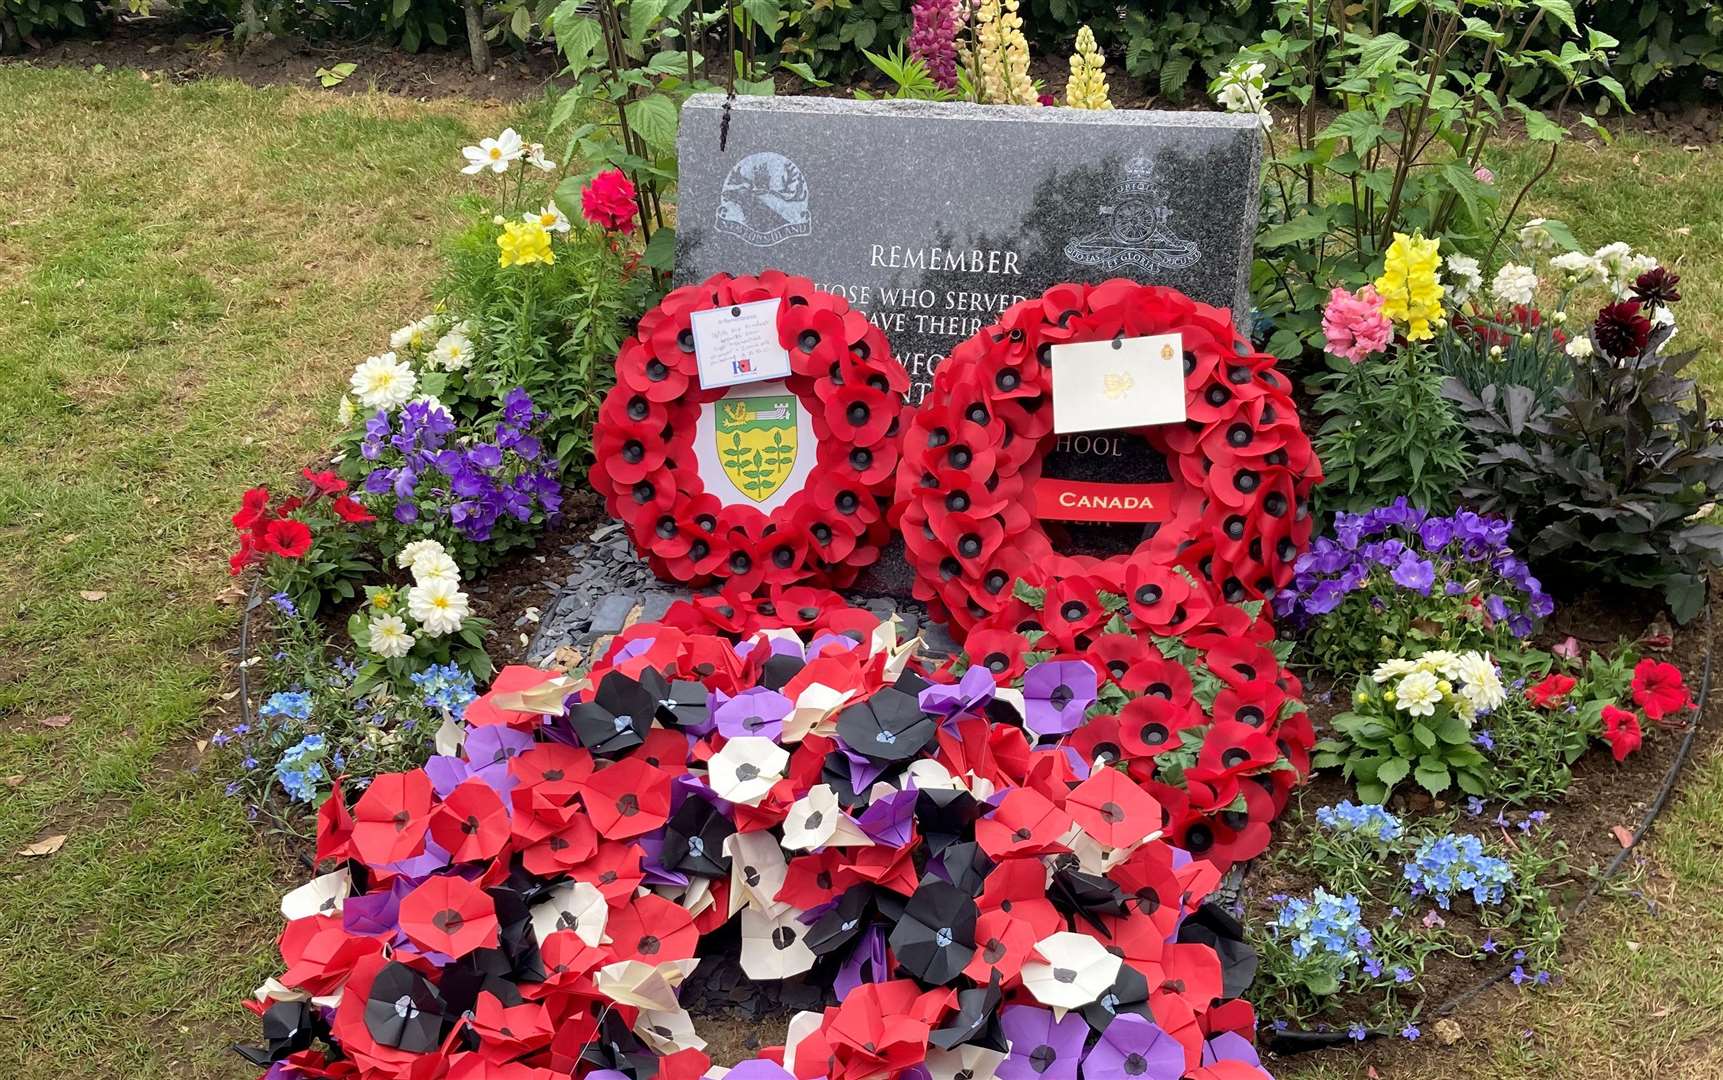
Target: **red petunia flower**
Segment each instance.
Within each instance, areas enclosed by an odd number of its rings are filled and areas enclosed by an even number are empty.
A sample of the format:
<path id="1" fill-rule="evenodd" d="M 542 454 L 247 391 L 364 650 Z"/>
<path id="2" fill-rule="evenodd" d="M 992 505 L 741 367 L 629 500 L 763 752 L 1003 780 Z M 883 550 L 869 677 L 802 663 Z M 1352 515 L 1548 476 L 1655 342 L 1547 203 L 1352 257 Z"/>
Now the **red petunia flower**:
<path id="1" fill-rule="evenodd" d="M 610 169 L 596 175 L 581 192 L 582 214 L 588 221 L 606 230 L 633 233 L 638 212 L 636 187 L 621 169 Z"/>
<path id="2" fill-rule="evenodd" d="M 1661 723 L 1668 717 L 1693 707 L 1694 702 L 1684 683 L 1682 673 L 1675 665 L 1647 658 L 1639 661 L 1635 667 L 1632 679 L 1632 694 L 1634 701 L 1651 721 Z"/>
<path id="3" fill-rule="evenodd" d="M 1612 755 L 1618 763 L 1624 761 L 1627 756 L 1639 749 L 1643 741 L 1643 733 L 1636 713 L 1609 704 L 1603 709 L 1602 716 L 1605 737 L 1610 744 Z"/>
<path id="4" fill-rule="evenodd" d="M 305 467 L 302 471 L 302 476 L 316 489 L 316 493 L 320 495 L 336 495 L 346 491 L 348 487 L 347 481 L 342 480 L 333 470 L 315 471 Z"/>
<path id="5" fill-rule="evenodd" d="M 232 524 L 237 528 L 243 530 L 254 529 L 259 523 L 267 520 L 270 516 L 269 507 L 270 494 L 266 486 L 258 486 L 246 491 L 242 497 L 242 507 L 231 518 Z"/>
<path id="6" fill-rule="evenodd" d="M 334 513 L 342 520 L 350 524 L 365 524 L 377 521 L 375 516 L 356 500 L 346 495 L 339 495 L 332 502 L 331 506 Z"/>
<path id="7" fill-rule="evenodd" d="M 297 520 L 281 518 L 268 522 L 257 541 L 258 551 L 294 559 L 300 558 L 309 552 L 312 544 L 312 532 L 306 524 Z"/>
<path id="8" fill-rule="evenodd" d="M 1535 706 L 1539 708 L 1552 710 L 1565 704 L 1566 695 L 1575 687 L 1576 681 L 1573 677 L 1558 673 L 1551 673 L 1538 683 L 1526 689 L 1525 694 L 1527 700 Z"/>

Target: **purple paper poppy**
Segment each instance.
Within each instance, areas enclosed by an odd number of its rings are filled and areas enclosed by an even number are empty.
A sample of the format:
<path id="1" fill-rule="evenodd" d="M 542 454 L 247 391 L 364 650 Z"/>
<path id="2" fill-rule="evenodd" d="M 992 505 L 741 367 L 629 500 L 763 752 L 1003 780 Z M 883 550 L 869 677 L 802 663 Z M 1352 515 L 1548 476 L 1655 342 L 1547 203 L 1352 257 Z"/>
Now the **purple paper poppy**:
<path id="1" fill-rule="evenodd" d="M 1235 1032 L 1220 1032 L 1212 1038 L 1204 1042 L 1202 1050 L 1202 1065 L 1209 1066 L 1221 1061 L 1235 1061 L 1254 1067 L 1261 1067 L 1260 1057 L 1255 1047 L 1249 1040 Z"/>
<path id="2" fill-rule="evenodd" d="M 1009 1044 L 1009 1054 L 996 1070 L 998 1080 L 1076 1080 L 1079 1063 L 1089 1029 L 1080 1012 L 1070 1012 L 1056 1023 L 1050 1010 L 1032 1006 L 1010 1006 L 1001 1012 L 1001 1025 Z"/>
<path id="3" fill-rule="evenodd" d="M 472 769 L 472 775 L 482 779 L 505 798 L 518 782 L 511 776 L 509 767 L 512 759 L 533 744 L 533 736 L 502 724 L 490 724 L 468 728 L 462 751 Z"/>
<path id="4" fill-rule="evenodd" d="M 1053 736 L 1072 732 L 1082 725 L 1087 708 L 1096 700 L 1098 688 L 1097 675 L 1093 666 L 1084 661 L 1046 661 L 1030 667 L 1025 674 L 1022 688 L 1026 707 L 1025 726 L 1038 735 Z"/>
<path id="5" fill-rule="evenodd" d="M 726 701 L 716 709 L 713 716 L 718 731 L 727 737 L 756 736 L 775 740 L 781 736 L 783 729 L 783 720 L 793 710 L 793 701 L 778 692 L 760 686 L 745 691 Z"/>
<path id="6" fill-rule="evenodd" d="M 1084 1060 L 1082 1067 L 1084 1080 L 1116 1080 L 1121 1077 L 1151 1080 L 1179 1080 L 1186 1068 L 1183 1046 L 1146 1017 L 1128 1012 L 1115 1016 Z"/>
<path id="7" fill-rule="evenodd" d="M 341 914 L 344 931 L 352 935 L 386 938 L 392 945 L 405 944 L 406 940 L 399 928 L 398 911 L 401 900 L 417 886 L 406 878 L 394 878 L 388 888 L 357 896 L 350 896 L 344 901 Z"/>
<path id="8" fill-rule="evenodd" d="M 898 848 L 910 841 L 917 795 L 914 790 L 904 790 L 873 800 L 857 819 L 857 823 L 864 833 L 877 844 Z"/>
<path id="9" fill-rule="evenodd" d="M 886 959 L 886 937 L 882 927 L 873 924 L 863 932 L 835 977 L 833 987 L 840 1001 L 853 989 L 866 983 L 885 980 L 889 974 Z"/>
<path id="10" fill-rule="evenodd" d="M 977 664 L 970 667 L 956 685 L 931 685 L 919 692 L 920 708 L 926 713 L 952 718 L 979 711 L 994 697 L 996 683 L 986 665 Z"/>
<path id="11" fill-rule="evenodd" d="M 792 1074 L 776 1063 L 766 1059 L 749 1059 L 738 1063 L 730 1069 L 726 1076 L 735 1080 L 792 1080 Z"/>

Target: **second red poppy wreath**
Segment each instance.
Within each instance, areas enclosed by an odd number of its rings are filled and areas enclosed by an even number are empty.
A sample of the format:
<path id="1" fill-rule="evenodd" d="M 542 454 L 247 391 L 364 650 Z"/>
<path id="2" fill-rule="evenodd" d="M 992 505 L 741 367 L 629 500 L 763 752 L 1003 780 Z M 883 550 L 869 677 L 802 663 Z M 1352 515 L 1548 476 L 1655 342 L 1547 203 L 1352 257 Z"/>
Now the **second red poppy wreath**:
<path id="1" fill-rule="evenodd" d="M 1308 494 L 1322 474 L 1309 440 L 1300 426 L 1288 379 L 1235 328 L 1228 312 L 1193 300 L 1175 289 L 1115 280 L 1098 285 L 1066 284 L 1006 309 L 999 321 L 960 344 L 939 366 L 930 393 L 904 434 L 896 504 L 909 562 L 915 573 L 914 595 L 962 629 L 1007 607 L 1018 580 L 1039 587 L 1079 573 L 1124 590 L 1129 565 L 1182 565 L 1231 602 L 1261 597 L 1286 582 L 1311 533 Z M 1035 491 L 1043 460 L 1054 443 L 1050 352 L 1054 345 L 1178 333 L 1183 350 L 1186 422 L 1135 429 L 1168 462 L 1167 517 L 1135 551 L 1107 558 L 1063 555 L 1055 551 L 1037 513 Z"/>
<path id="2" fill-rule="evenodd" d="M 595 462 L 589 476 L 613 516 L 625 524 L 636 549 L 661 578 L 691 584 L 723 584 L 741 591 L 803 583 L 843 586 L 875 558 L 884 539 L 908 378 L 880 331 L 840 297 L 816 290 L 810 280 L 768 270 L 756 277 L 717 274 L 702 283 L 678 288 L 644 316 L 616 360 L 616 383 L 599 410 L 594 433 Z M 790 360 L 790 375 L 780 383 L 705 389 L 699 380 L 692 325 L 694 312 L 778 299 L 778 334 Z"/>

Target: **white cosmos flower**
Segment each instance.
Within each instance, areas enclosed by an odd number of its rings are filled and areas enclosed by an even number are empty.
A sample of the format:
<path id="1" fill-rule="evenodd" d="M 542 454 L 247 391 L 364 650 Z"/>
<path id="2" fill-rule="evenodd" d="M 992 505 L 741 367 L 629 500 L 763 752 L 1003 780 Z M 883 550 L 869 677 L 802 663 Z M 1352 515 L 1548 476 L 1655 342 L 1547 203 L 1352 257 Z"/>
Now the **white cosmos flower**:
<path id="1" fill-rule="evenodd" d="M 1539 280 L 1531 267 L 1509 262 L 1503 265 L 1498 271 L 1491 284 L 1491 294 L 1498 302 L 1508 305 L 1530 305 Z"/>
<path id="2" fill-rule="evenodd" d="M 482 139 L 478 146 L 463 147 L 462 152 L 468 163 L 461 171 L 466 174 L 475 174 L 487 168 L 499 175 L 507 170 L 509 163 L 522 157 L 525 148 L 519 135 L 511 128 L 507 128 L 495 139 L 488 138 Z"/>
<path id="3" fill-rule="evenodd" d="M 1657 261 L 1649 256 L 1635 254 L 1625 242 L 1615 242 L 1595 251 L 1594 258 L 1602 267 L 1608 287 L 1617 298 L 1624 297 L 1636 277 L 1657 265 Z"/>
<path id="4" fill-rule="evenodd" d="M 390 338 L 390 348 L 395 351 L 421 352 L 432 342 L 436 319 L 434 315 L 428 315 L 392 331 Z"/>
<path id="5" fill-rule="evenodd" d="M 537 213 L 527 212 L 522 215 L 527 222 L 536 222 L 548 232 L 565 233 L 571 229 L 570 221 L 553 200 L 549 202 Z"/>
<path id="6" fill-rule="evenodd" d="M 458 586 L 460 579 L 460 570 L 455 560 L 443 551 L 425 552 L 411 564 L 411 572 L 416 583 L 422 585 L 434 583 L 450 583 Z"/>
<path id="7" fill-rule="evenodd" d="M 1566 355 L 1575 359 L 1586 359 L 1591 357 L 1595 351 L 1589 336 L 1582 335 L 1574 338 L 1568 342 L 1565 348 Z"/>
<path id="8" fill-rule="evenodd" d="M 416 377 L 411 366 L 398 358 L 394 352 L 387 353 L 368 358 L 357 367 L 350 378 L 350 387 L 361 404 L 368 409 L 393 409 L 411 400 L 417 386 Z"/>
<path id="9" fill-rule="evenodd" d="M 411 570 L 420 559 L 432 554 L 439 555 L 446 555 L 446 549 L 438 541 L 431 539 L 421 539 L 408 544 L 396 555 L 396 564 L 399 568 Z"/>
<path id="10" fill-rule="evenodd" d="M 1436 705 L 1443 699 L 1436 677 L 1429 671 L 1418 670 L 1406 675 L 1396 687 L 1396 708 L 1407 712 L 1414 717 L 1433 715 Z"/>
<path id="11" fill-rule="evenodd" d="M 371 651 L 383 658 L 398 658 L 407 655 L 415 644 L 415 638 L 407 629 L 405 622 L 398 615 L 387 614 L 374 617 L 369 624 L 369 640 Z"/>
<path id="12" fill-rule="evenodd" d="M 460 630 L 469 611 L 468 597 L 459 589 L 457 582 L 438 580 L 416 585 L 407 591 L 408 611 L 426 635 L 433 637 L 440 637 Z"/>
<path id="13" fill-rule="evenodd" d="M 1446 258 L 1446 266 L 1453 280 L 1450 288 L 1455 305 L 1462 303 L 1482 287 L 1482 277 L 1478 260 L 1472 257 L 1459 254 L 1452 254 Z"/>
<path id="14" fill-rule="evenodd" d="M 525 150 L 525 159 L 527 163 L 543 171 L 552 171 L 557 167 L 555 162 L 548 159 L 544 156 L 544 146 L 540 143 L 530 143 Z"/>
<path id="15" fill-rule="evenodd" d="M 1267 108 L 1264 96 L 1266 66 L 1261 62 L 1247 64 L 1236 64 L 1222 76 L 1223 82 L 1216 95 L 1217 102 L 1230 113 L 1254 113 L 1264 131 L 1272 128 L 1274 120 Z"/>

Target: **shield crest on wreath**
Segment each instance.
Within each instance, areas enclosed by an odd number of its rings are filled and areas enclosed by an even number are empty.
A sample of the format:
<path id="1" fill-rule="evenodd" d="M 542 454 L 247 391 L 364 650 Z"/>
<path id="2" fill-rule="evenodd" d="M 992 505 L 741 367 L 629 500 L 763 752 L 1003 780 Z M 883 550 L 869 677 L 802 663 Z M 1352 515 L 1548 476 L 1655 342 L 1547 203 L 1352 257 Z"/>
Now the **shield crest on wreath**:
<path id="1" fill-rule="evenodd" d="M 722 469 L 737 489 L 753 502 L 763 502 L 780 489 L 792 472 L 798 448 L 797 399 L 793 394 L 726 398 L 716 403 L 714 438 Z"/>

